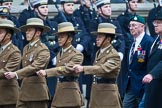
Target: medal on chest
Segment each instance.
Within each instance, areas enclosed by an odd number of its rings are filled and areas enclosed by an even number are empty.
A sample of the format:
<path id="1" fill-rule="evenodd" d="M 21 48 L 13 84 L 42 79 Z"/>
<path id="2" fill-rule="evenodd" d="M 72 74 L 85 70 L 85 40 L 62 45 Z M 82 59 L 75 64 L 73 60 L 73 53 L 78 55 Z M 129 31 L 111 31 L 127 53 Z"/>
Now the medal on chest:
<path id="1" fill-rule="evenodd" d="M 159 44 L 158 49 L 162 49 L 162 39 L 161 39 Z"/>
<path id="2" fill-rule="evenodd" d="M 30 62 L 33 61 L 33 54 L 32 54 L 29 56 L 29 60 Z"/>
<path id="3" fill-rule="evenodd" d="M 138 62 L 143 63 L 145 60 L 146 51 L 142 49 L 141 45 L 139 45 L 137 49 L 137 54 Z"/>

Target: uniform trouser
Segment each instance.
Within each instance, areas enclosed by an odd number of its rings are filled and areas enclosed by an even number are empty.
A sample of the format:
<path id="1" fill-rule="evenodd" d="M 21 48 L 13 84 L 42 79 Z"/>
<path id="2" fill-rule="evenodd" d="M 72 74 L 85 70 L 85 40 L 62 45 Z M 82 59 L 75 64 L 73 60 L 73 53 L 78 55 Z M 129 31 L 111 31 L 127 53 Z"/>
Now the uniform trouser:
<path id="1" fill-rule="evenodd" d="M 128 90 L 125 94 L 123 101 L 123 108 L 138 108 L 140 102 L 142 98 L 138 97 L 135 97 L 137 96 L 133 94 L 131 90 Z"/>
<path id="2" fill-rule="evenodd" d="M 0 105 L 0 108 L 16 108 L 16 104 L 11 104 L 13 105 Z"/>
<path id="3" fill-rule="evenodd" d="M 16 107 L 17 108 L 48 108 L 48 101 L 24 101 L 18 100 Z"/>

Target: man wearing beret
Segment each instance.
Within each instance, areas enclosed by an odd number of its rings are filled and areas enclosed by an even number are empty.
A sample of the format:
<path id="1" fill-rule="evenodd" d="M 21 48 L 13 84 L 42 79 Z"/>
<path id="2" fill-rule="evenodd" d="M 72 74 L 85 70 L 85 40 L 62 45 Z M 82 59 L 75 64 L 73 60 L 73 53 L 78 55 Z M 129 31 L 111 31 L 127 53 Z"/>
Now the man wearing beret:
<path id="1" fill-rule="evenodd" d="M 136 14 L 137 14 L 136 12 L 138 8 L 138 0 L 123 0 L 126 1 L 126 8 L 125 12 L 124 12 L 117 17 L 117 21 L 118 20 L 122 30 L 124 36 L 125 44 L 125 51 L 123 60 L 121 64 L 121 70 L 119 74 L 118 81 L 119 92 L 122 99 L 124 98 L 124 81 L 126 73 L 126 68 L 124 68 L 128 66 L 126 66 L 127 64 L 127 55 L 129 51 L 129 47 L 133 38 L 130 33 L 130 31 L 128 27 L 129 23 L 129 19 Z"/>
<path id="2" fill-rule="evenodd" d="M 23 26 L 20 27 L 20 28 L 22 32 L 26 32 L 26 38 L 28 42 L 29 40 L 29 44 L 26 45 L 23 50 L 22 65 L 22 69 L 12 72 L 8 72 L 4 73 L 6 78 L 9 79 L 17 78 L 18 79 L 22 79 L 22 83 L 21 86 L 18 100 L 16 108 L 47 108 L 48 106 L 48 102 L 49 98 L 48 89 L 46 82 L 46 78 L 40 77 L 37 76 L 36 72 L 41 69 L 45 69 L 49 63 L 50 53 L 48 49 L 45 44 L 44 44 L 40 41 L 40 37 L 43 32 L 47 32 L 51 29 L 47 26 L 44 26 L 43 22 L 41 19 L 37 18 L 31 18 L 27 20 L 27 24 Z"/>
<path id="3" fill-rule="evenodd" d="M 144 104 L 144 108 L 162 108 L 162 101 L 161 103 L 162 97 L 162 91 L 161 93 L 162 87 L 162 10 L 157 13 L 155 18 L 153 22 L 154 28 L 155 28 L 155 32 L 157 35 L 154 42 L 153 43 L 151 47 L 149 58 L 147 69 L 148 74 L 143 78 L 143 82 L 147 84 L 148 84 L 146 91 L 146 94 Z"/>
<path id="4" fill-rule="evenodd" d="M 4 75 L 5 72 L 8 71 L 15 71 L 20 68 L 19 67 L 21 60 L 21 53 L 16 46 L 14 46 L 11 40 L 11 37 L 15 35 L 12 34 L 20 32 L 20 30 L 14 27 L 14 23 L 12 21 L 4 19 L 0 19 L 0 108 L 16 108 L 17 98 L 18 100 L 19 87 L 18 83 L 16 79 L 17 78 L 15 78 L 11 80 L 7 80 Z"/>
<path id="5" fill-rule="evenodd" d="M 98 30 L 94 32 L 91 33 L 96 34 L 97 34 L 96 43 L 97 47 L 101 48 L 97 51 L 93 65 L 86 66 L 76 65 L 72 68 L 74 69 L 76 73 L 84 72 L 84 74 L 89 74 L 93 75 L 93 81 L 94 81 L 92 85 L 91 92 L 89 108 L 121 108 L 120 102 L 120 98 L 117 85 L 116 82 L 117 77 L 119 73 L 120 67 L 120 62 L 121 64 L 120 58 L 117 52 L 111 44 L 111 42 L 115 36 L 115 28 L 116 28 L 113 24 L 107 23 L 100 23 L 98 27 Z"/>
<path id="6" fill-rule="evenodd" d="M 126 108 L 137 108 L 142 98 L 143 94 L 145 91 L 145 84 L 142 83 L 142 79 L 147 73 L 146 69 L 147 69 L 148 58 L 153 40 L 151 36 L 147 35 L 145 32 L 145 22 L 144 18 L 138 15 L 134 15 L 136 16 L 132 16 L 129 21 L 129 26 L 130 32 L 133 37 L 133 41 L 134 40 L 131 44 L 127 58 L 128 62 L 127 67 L 128 67 L 126 75 L 125 84 L 125 93 L 123 101 L 123 107 Z"/>

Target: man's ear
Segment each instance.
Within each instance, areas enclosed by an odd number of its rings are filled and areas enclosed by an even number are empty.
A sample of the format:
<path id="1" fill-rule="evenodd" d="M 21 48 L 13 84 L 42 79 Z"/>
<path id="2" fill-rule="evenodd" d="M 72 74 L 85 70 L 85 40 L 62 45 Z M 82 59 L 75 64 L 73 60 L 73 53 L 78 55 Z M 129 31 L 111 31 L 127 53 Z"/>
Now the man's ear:
<path id="1" fill-rule="evenodd" d="M 98 12 L 100 15 L 101 11 L 101 8 L 98 8 Z"/>
<path id="2" fill-rule="evenodd" d="M 39 36 L 40 36 L 42 32 L 38 30 L 37 32 L 36 30 L 36 34 Z"/>
<path id="3" fill-rule="evenodd" d="M 37 12 L 38 12 L 38 8 L 34 8 L 34 11 Z"/>

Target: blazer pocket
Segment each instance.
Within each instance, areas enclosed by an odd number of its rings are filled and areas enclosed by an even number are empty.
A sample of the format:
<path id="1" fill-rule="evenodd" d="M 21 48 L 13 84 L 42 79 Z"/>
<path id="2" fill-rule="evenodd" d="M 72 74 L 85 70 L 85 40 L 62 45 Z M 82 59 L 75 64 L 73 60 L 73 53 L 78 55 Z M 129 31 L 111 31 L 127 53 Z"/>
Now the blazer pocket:
<path id="1" fill-rule="evenodd" d="M 91 97 L 94 103 L 95 103 L 99 106 L 115 106 L 119 101 L 117 89 L 115 86 L 117 85 L 107 84 L 96 84 L 98 85 L 93 85 L 92 88 L 93 88 L 92 91 L 92 97 Z"/>
<path id="2" fill-rule="evenodd" d="M 80 90 L 78 85 L 75 81 L 75 83 L 72 82 L 68 83 L 70 82 L 66 82 L 62 83 L 59 83 L 57 86 L 57 87 L 54 100 L 54 106 L 61 107 L 70 107 L 75 106 L 73 107 L 78 106 L 82 106 L 83 104 L 83 98 L 82 98 Z"/>

